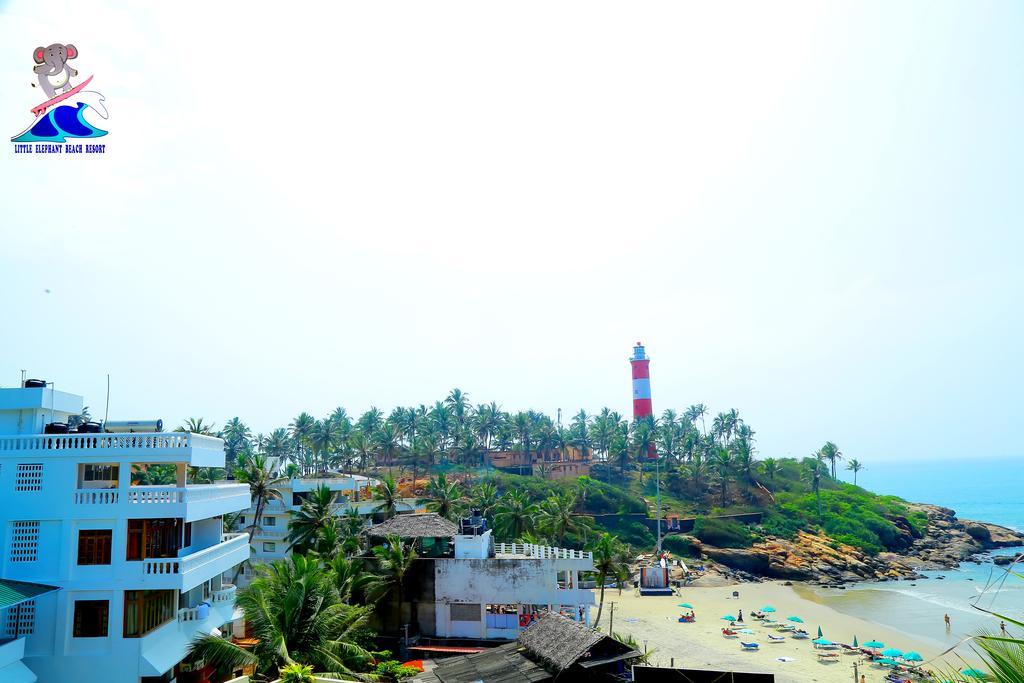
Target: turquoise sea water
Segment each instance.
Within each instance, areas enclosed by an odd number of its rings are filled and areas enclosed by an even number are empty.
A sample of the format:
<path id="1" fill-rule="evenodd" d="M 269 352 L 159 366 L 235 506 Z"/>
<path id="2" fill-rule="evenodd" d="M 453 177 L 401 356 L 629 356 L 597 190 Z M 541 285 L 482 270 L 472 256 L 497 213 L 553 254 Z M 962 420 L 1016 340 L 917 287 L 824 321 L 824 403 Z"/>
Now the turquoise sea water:
<path id="1" fill-rule="evenodd" d="M 878 622 L 928 640 L 943 649 L 980 630 L 996 630 L 1000 620 L 975 609 L 973 604 L 1021 619 L 1024 614 L 1024 580 L 1007 575 L 1003 569 L 986 560 L 981 564 L 965 563 L 956 569 L 924 573 L 930 578 L 923 580 L 860 584 L 843 590 L 823 589 L 815 591 L 820 600 L 840 611 Z M 988 459 L 974 458 L 954 461 L 869 463 L 858 476 L 858 484 L 877 492 L 897 495 L 911 501 L 933 503 L 954 509 L 960 518 L 987 521 L 1024 531 L 1024 458 Z M 950 614 L 952 626 L 947 632 L 943 620 L 943 614 Z M 1005 549 L 996 554 L 1013 554 L 1015 550 Z M 1013 635 L 1024 635 L 1011 627 Z"/>

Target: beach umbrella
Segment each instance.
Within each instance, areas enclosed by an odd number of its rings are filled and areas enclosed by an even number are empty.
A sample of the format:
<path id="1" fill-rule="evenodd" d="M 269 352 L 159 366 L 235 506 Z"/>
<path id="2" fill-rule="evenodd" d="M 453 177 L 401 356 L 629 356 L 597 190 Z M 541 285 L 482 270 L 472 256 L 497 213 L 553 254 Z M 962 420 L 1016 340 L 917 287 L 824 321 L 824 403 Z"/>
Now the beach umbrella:
<path id="1" fill-rule="evenodd" d="M 875 663 L 884 665 L 889 666 L 897 666 L 900 664 L 893 659 L 887 658 L 883 658 L 881 659 L 875 660 Z"/>
<path id="2" fill-rule="evenodd" d="M 736 617 L 732 615 L 725 615 L 721 617 L 721 619 L 726 620 L 732 622 L 736 621 Z"/>
<path id="3" fill-rule="evenodd" d="M 750 629 L 744 628 L 746 629 L 741 629 L 737 632 L 739 633 L 746 634 L 752 634 L 755 632 L 751 629 Z"/>
<path id="4" fill-rule="evenodd" d="M 886 648 L 881 654 L 886 657 L 899 657 L 903 655 L 902 651 L 896 648 Z"/>
<path id="5" fill-rule="evenodd" d="M 961 673 L 966 676 L 979 679 L 983 679 L 987 678 L 987 673 L 981 670 L 975 669 L 965 669 Z"/>
<path id="6" fill-rule="evenodd" d="M 762 608 L 761 612 L 767 612 L 769 613 L 777 611 L 774 607 L 769 605 Z"/>
<path id="7" fill-rule="evenodd" d="M 858 642 L 856 634 L 853 639 L 852 645 L 855 649 L 856 648 L 858 647 Z"/>
<path id="8" fill-rule="evenodd" d="M 873 640 L 863 643 L 863 647 L 874 648 L 880 648 L 884 647 L 884 643 L 876 640 Z"/>
<path id="9" fill-rule="evenodd" d="M 910 651 L 903 653 L 902 657 L 906 661 L 923 661 L 923 657 L 918 653 L 914 651 Z"/>
<path id="10" fill-rule="evenodd" d="M 803 623 L 803 619 L 797 616 L 789 616 L 791 617 L 787 617 L 788 621 L 799 623 Z"/>
<path id="11" fill-rule="evenodd" d="M 676 606 L 685 608 L 694 609 L 692 605 L 688 603 L 681 603 Z"/>
<path id="12" fill-rule="evenodd" d="M 823 637 L 823 633 L 821 628 L 819 625 L 817 632 L 817 637 L 819 638 Z"/>
<path id="13" fill-rule="evenodd" d="M 812 643 L 820 645 L 833 645 L 835 644 L 831 641 L 822 637 L 820 637 L 813 640 L 812 639 Z"/>

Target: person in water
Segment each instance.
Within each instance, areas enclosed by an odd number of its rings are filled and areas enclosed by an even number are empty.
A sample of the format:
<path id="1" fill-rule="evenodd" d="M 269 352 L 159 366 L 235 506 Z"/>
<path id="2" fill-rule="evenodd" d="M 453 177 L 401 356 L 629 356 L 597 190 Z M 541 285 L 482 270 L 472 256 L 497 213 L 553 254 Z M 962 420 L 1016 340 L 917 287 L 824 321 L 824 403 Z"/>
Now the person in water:
<path id="1" fill-rule="evenodd" d="M 951 621 L 950 617 L 947 612 L 944 616 L 945 628 L 949 629 L 951 625 Z"/>

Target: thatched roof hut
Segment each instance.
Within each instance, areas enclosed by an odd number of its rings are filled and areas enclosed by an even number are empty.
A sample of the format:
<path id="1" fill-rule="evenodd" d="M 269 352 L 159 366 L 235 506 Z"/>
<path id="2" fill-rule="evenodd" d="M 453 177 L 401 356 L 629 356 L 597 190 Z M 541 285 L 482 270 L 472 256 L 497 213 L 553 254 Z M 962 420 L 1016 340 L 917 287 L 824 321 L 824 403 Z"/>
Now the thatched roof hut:
<path id="1" fill-rule="evenodd" d="M 403 539 L 436 538 L 453 538 L 458 532 L 458 528 L 454 523 L 435 513 L 424 513 L 420 514 L 408 514 L 398 515 L 380 524 L 373 526 L 367 531 L 367 535 L 371 537 L 382 538 L 387 536 L 396 535 Z"/>

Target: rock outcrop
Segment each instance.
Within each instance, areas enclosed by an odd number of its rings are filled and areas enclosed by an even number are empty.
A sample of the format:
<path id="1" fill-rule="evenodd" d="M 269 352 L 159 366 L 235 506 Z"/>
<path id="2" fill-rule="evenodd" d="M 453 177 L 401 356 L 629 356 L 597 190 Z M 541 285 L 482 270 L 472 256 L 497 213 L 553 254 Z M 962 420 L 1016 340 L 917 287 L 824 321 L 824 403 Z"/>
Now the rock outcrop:
<path id="1" fill-rule="evenodd" d="M 928 521 L 924 535 L 914 531 L 907 519 L 893 520 L 901 533 L 896 545 L 901 551 L 868 555 L 853 547 L 838 542 L 826 535 L 800 531 L 793 540 L 771 537 L 748 548 L 720 548 L 704 544 L 694 538 L 691 543 L 701 556 L 722 566 L 720 574 L 734 577 L 746 574 L 779 579 L 819 582 L 832 585 L 867 580 L 886 580 L 902 578 L 919 578 L 918 570 L 951 568 L 989 549 L 1024 545 L 1024 535 L 1008 528 L 988 523 L 957 519 L 954 511 L 940 506 L 908 503 L 912 511 L 924 512 Z"/>

